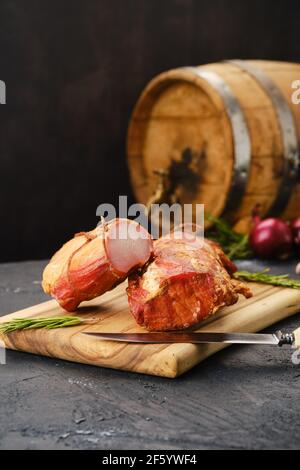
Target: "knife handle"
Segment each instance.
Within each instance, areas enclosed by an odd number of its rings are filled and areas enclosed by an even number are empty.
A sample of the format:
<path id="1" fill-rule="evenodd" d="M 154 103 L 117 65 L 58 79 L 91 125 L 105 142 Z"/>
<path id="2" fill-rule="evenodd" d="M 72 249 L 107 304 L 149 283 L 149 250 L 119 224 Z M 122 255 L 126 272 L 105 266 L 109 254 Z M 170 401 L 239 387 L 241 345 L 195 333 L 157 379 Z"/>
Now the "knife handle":
<path id="1" fill-rule="evenodd" d="M 300 348 L 300 328 L 298 328 L 298 329 L 294 331 L 295 342 L 294 344 L 296 348 Z"/>

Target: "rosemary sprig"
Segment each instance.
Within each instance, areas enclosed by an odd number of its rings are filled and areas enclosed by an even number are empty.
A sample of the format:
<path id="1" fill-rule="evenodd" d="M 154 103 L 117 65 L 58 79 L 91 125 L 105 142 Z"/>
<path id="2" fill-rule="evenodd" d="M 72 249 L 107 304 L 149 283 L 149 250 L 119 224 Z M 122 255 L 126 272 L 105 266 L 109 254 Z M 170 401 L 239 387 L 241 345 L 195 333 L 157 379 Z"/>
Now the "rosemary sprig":
<path id="1" fill-rule="evenodd" d="M 209 214 L 210 215 L 206 215 L 206 219 L 213 223 L 213 227 L 206 232 L 206 237 L 220 244 L 223 250 L 227 255 L 231 259 L 248 259 L 252 254 L 249 243 L 249 236 L 241 234 L 233 230 L 227 222 L 222 219 L 213 216 Z"/>
<path id="2" fill-rule="evenodd" d="M 239 241 L 230 243 L 229 244 L 228 246 L 225 246 L 227 254 L 227 256 L 231 259 L 247 259 L 252 256 L 251 255 L 252 253 L 249 244 L 249 236 L 247 235 L 242 235 Z"/>
<path id="3" fill-rule="evenodd" d="M 274 275 L 268 274 L 269 270 L 270 269 L 266 269 L 261 272 L 253 273 L 245 271 L 236 272 L 235 275 L 236 278 L 241 280 L 260 283 L 270 284 L 270 285 L 286 287 L 297 289 L 300 289 L 300 280 L 291 279 L 288 274 L 284 275 Z"/>
<path id="4" fill-rule="evenodd" d="M 47 329 L 52 329 L 68 327 L 77 325 L 83 322 L 82 318 L 71 316 L 58 316 L 59 317 L 23 318 L 16 318 L 12 320 L 6 322 L 0 323 L 0 333 L 6 334 L 14 331 L 21 330 L 36 329 L 40 328 Z"/>

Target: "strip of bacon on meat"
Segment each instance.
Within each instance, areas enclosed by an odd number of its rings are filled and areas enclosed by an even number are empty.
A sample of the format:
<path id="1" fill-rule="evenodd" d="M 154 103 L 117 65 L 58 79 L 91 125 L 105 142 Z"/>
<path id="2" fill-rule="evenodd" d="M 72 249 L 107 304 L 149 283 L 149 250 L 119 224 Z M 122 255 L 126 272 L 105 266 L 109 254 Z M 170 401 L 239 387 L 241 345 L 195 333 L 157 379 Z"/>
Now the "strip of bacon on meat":
<path id="1" fill-rule="evenodd" d="M 138 272 L 134 272 L 129 278 L 129 286 L 127 290 L 128 298 L 131 311 L 138 324 L 149 330 L 161 331 L 183 329 L 193 326 L 218 311 L 221 307 L 232 305 L 238 301 L 238 295 L 241 294 L 248 298 L 252 296 L 250 289 L 243 283 L 233 278 L 236 267 L 227 257 L 218 245 L 201 237 L 195 237 L 191 238 L 191 234 L 179 236 L 175 233 L 160 239 L 154 243 L 154 257 L 148 264 Z"/>
<path id="2" fill-rule="evenodd" d="M 66 311 L 74 311 L 82 301 L 90 300 L 112 289 L 127 278 L 128 274 L 135 268 L 143 266 L 149 260 L 153 250 L 153 243 L 150 234 L 136 222 L 125 219 L 116 219 L 89 232 L 83 232 L 78 234 L 64 245 L 52 258 L 44 270 L 42 286 L 45 292 L 53 296 Z"/>

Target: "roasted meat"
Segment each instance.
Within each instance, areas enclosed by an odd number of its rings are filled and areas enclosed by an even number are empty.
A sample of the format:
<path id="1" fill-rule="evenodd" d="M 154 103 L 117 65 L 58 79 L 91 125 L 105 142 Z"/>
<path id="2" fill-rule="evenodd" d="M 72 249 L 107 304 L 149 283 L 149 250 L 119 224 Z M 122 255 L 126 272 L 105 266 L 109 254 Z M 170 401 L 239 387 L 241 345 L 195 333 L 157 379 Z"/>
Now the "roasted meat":
<path id="1" fill-rule="evenodd" d="M 115 219 L 109 223 L 98 226 L 94 231 L 80 233 L 64 245 L 52 258 L 43 273 L 43 288 L 45 292 L 53 296 L 66 311 L 74 311 L 82 301 L 90 300 L 110 290 L 126 279 L 131 270 L 144 265 L 152 254 L 153 246 L 151 237 L 145 229 L 135 222 L 124 219 Z"/>
<path id="2" fill-rule="evenodd" d="M 247 298 L 253 295 L 246 285 L 231 276 L 236 270 L 235 265 L 230 261 L 217 244 L 199 237 L 191 237 L 191 234 L 179 236 L 175 233 L 154 242 L 154 257 L 145 267 L 138 272 L 134 272 L 129 278 L 129 285 L 127 292 L 131 311 L 138 324 L 148 329 L 158 331 L 183 329 L 193 326 L 216 312 L 222 307 L 232 305 L 238 301 L 238 294 L 242 294 Z"/>

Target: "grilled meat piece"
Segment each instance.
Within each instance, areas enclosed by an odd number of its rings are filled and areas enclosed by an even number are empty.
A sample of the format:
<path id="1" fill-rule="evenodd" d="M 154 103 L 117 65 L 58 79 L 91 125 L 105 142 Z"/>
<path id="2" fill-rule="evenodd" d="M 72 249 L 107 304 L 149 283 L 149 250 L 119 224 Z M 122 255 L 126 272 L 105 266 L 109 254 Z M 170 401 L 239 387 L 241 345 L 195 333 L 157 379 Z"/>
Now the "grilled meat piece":
<path id="1" fill-rule="evenodd" d="M 152 253 L 153 245 L 151 237 L 145 229 L 135 222 L 125 219 L 117 219 L 98 227 L 94 231 L 80 233 L 64 245 L 52 258 L 43 273 L 43 288 L 45 292 L 53 296 L 66 311 L 74 311 L 82 301 L 90 300 L 110 290 L 126 279 L 128 275 L 134 268 L 143 266 L 148 260 Z"/>
<path id="2" fill-rule="evenodd" d="M 145 327 L 149 330 L 155 330 L 159 331 L 183 329 L 193 326 L 216 312 L 222 307 L 232 305 L 238 301 L 238 295 L 241 294 L 248 298 L 252 296 L 250 289 L 243 283 L 233 278 L 232 274 L 236 271 L 236 267 L 227 257 L 218 245 L 201 237 L 195 237 L 191 238 L 191 234 L 184 234 L 180 237 L 175 233 L 155 241 L 153 260 L 139 272 L 134 272 L 129 278 L 129 285 L 127 292 L 131 311 L 138 324 Z"/>

